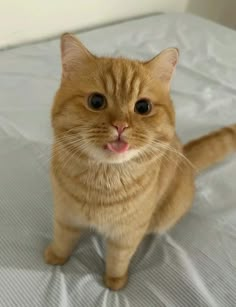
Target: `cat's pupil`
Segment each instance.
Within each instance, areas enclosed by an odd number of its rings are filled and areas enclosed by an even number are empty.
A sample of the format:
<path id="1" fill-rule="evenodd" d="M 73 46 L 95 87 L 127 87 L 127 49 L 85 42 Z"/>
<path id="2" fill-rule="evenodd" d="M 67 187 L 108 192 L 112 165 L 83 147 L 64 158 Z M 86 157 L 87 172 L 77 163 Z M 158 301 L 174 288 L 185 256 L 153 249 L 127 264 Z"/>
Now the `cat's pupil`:
<path id="1" fill-rule="evenodd" d="M 151 110 L 151 105 L 149 101 L 145 99 L 144 99 L 137 101 L 135 105 L 135 112 L 141 114 L 141 115 L 145 115 L 149 113 Z"/>
<path id="2" fill-rule="evenodd" d="M 105 102 L 106 104 L 105 97 L 101 94 L 94 93 L 96 94 L 92 94 L 89 98 L 89 102 L 88 102 L 90 107 L 93 109 L 97 110 L 101 109 L 105 107 Z"/>

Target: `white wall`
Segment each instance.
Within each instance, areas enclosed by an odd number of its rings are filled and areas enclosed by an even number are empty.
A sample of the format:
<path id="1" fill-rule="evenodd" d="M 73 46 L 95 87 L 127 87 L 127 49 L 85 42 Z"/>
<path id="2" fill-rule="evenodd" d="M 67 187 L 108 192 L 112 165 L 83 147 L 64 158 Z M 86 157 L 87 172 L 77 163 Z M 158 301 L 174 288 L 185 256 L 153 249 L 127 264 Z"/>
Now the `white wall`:
<path id="1" fill-rule="evenodd" d="M 77 29 L 81 29 L 134 16 L 145 14 L 152 12 L 164 11 L 183 11 L 188 0 L 99 0 L 0 0 L 0 23 L 1 27 L 0 36 L 0 47 L 15 44 L 24 41 L 28 41 L 40 38 L 48 37 L 59 34 L 63 32 Z"/>
<path id="2" fill-rule="evenodd" d="M 235 21 L 236 19 L 236 0 L 0 0 L 0 48 L 9 46 L 24 42 L 45 38 L 61 34 L 62 32 L 82 29 L 131 17 L 157 12 L 179 11 L 180 12 L 186 11 L 195 13 L 229 26 L 236 27 Z"/>
<path id="3" fill-rule="evenodd" d="M 188 3 L 186 7 L 186 11 L 193 13 L 212 20 L 226 26 L 236 29 L 236 0 L 187 0 Z"/>

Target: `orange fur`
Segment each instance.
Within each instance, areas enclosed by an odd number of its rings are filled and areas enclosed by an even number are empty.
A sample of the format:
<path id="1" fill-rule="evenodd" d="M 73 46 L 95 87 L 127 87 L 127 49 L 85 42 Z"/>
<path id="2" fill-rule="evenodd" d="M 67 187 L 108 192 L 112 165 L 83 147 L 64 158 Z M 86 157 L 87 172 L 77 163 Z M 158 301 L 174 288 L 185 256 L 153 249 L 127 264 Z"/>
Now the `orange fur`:
<path id="1" fill-rule="evenodd" d="M 54 198 L 54 240 L 44 253 L 46 262 L 52 264 L 63 264 L 68 260 L 79 239 L 81 229 L 91 227 L 103 234 L 107 241 L 106 272 L 104 278 L 105 285 L 114 290 L 124 287 L 128 279 L 128 271 L 129 263 L 139 244 L 146 234 L 152 232 L 160 233 L 172 227 L 190 208 L 194 194 L 194 170 L 192 163 L 201 169 L 223 158 L 226 154 L 234 151 L 236 147 L 236 130 L 235 125 L 191 143 L 183 147 L 175 133 L 175 115 L 169 92 L 170 81 L 178 59 L 178 51 L 173 48 L 165 50 L 153 59 L 147 62 L 133 61 L 121 58 L 99 58 L 93 55 L 75 38 L 67 34 L 62 37 L 62 59 L 63 71 L 61 85 L 56 95 L 52 111 L 52 122 L 54 133 L 54 140 L 51 169 Z M 115 153 L 104 148 L 117 137 L 116 125 L 126 127 L 122 134 L 123 140 L 129 144 L 129 150 L 122 153 Z M 94 92 L 103 94 L 107 101 L 106 107 L 99 111 L 91 110 L 88 104 L 89 95 Z M 152 104 L 151 112 L 145 116 L 134 112 L 134 104 L 142 98 L 150 100 Z M 214 155 L 210 147 L 214 148 Z"/>
<path id="2" fill-rule="evenodd" d="M 213 164 L 217 163 L 224 159 L 225 155 L 231 154 L 236 151 L 236 124 L 231 126 L 226 127 L 202 137 L 196 140 L 190 142 L 184 146 L 184 151 L 186 155 L 196 167 L 197 171 L 200 171 L 205 169 Z"/>

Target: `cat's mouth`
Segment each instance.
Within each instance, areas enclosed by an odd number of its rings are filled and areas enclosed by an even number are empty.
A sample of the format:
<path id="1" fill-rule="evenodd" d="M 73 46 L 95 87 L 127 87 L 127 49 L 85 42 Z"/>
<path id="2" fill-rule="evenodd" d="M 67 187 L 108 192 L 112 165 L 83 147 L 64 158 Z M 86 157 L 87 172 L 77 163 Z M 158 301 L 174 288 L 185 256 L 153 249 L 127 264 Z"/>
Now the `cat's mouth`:
<path id="1" fill-rule="evenodd" d="M 118 140 L 120 139 L 117 140 L 112 142 L 107 143 L 105 147 L 105 149 L 106 149 L 112 152 L 117 153 L 123 153 L 127 152 L 129 148 L 129 144 L 122 140 Z"/>

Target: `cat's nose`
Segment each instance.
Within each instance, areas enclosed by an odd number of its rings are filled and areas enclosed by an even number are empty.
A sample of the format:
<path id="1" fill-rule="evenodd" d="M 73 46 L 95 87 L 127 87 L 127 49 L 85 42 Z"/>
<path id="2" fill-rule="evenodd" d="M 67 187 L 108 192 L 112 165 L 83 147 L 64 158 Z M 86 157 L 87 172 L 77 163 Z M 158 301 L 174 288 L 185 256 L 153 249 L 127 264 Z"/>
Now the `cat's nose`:
<path id="1" fill-rule="evenodd" d="M 128 128 L 128 124 L 125 122 L 114 122 L 112 125 L 115 127 L 118 133 L 118 135 L 121 135 L 126 128 Z"/>

